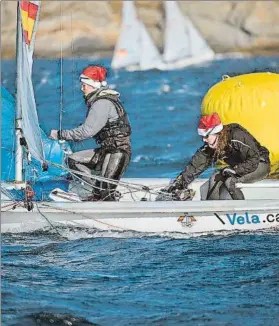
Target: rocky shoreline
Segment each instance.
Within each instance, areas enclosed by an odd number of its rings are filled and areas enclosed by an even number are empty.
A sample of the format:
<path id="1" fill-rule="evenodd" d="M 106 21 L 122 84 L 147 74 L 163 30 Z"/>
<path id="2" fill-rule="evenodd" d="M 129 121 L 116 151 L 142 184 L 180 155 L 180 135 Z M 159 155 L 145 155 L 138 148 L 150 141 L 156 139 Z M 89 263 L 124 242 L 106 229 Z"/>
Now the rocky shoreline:
<path id="1" fill-rule="evenodd" d="M 63 57 L 111 56 L 120 31 L 122 1 L 43 1 L 40 16 L 40 21 L 36 40 L 35 57 L 56 58 L 61 56 L 61 47 Z M 219 53 L 234 52 L 244 52 L 253 54 L 272 55 L 277 55 L 279 51 L 279 2 L 275 1 L 178 1 L 182 12 L 190 18 L 214 50 Z M 135 1 L 138 14 L 147 27 L 156 45 L 161 51 L 163 47 L 164 13 L 162 1 Z M 16 2 L 1 0 L 1 56 L 3 60 L 15 57 L 16 19 Z"/>

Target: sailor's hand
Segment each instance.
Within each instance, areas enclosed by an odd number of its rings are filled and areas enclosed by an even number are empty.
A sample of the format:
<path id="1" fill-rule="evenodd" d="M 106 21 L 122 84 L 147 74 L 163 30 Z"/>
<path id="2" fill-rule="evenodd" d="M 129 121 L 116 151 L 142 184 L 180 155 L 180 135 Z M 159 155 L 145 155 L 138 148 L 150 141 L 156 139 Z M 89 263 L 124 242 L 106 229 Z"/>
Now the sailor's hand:
<path id="1" fill-rule="evenodd" d="M 49 138 L 54 140 L 58 140 L 58 130 L 51 130 L 50 133 Z"/>
<path id="2" fill-rule="evenodd" d="M 181 190 L 185 188 L 187 188 L 183 183 L 183 179 L 182 175 L 179 175 L 178 177 L 165 188 L 165 192 L 172 193 L 173 193 L 177 190 Z"/>
<path id="3" fill-rule="evenodd" d="M 165 188 L 160 190 L 161 193 L 156 197 L 155 201 L 181 201 L 190 200 L 194 197 L 195 193 L 192 189 L 188 189 L 186 184 L 183 179 L 183 175 L 179 175 L 172 183 Z"/>
<path id="4" fill-rule="evenodd" d="M 170 185 L 166 187 L 162 189 L 161 189 L 158 195 L 155 199 L 155 201 L 164 201 L 181 200 L 178 197 L 178 195 L 176 193 L 178 190 Z"/>
<path id="5" fill-rule="evenodd" d="M 232 168 L 227 167 L 221 170 L 221 175 L 227 178 L 228 177 L 235 177 L 236 175 L 235 169 L 234 171 Z"/>
<path id="6" fill-rule="evenodd" d="M 173 183 L 174 184 L 172 184 L 176 191 L 177 190 L 181 190 L 185 188 L 187 188 L 187 186 L 184 181 L 183 178 L 182 174 L 178 175 L 180 176 L 177 176 Z"/>

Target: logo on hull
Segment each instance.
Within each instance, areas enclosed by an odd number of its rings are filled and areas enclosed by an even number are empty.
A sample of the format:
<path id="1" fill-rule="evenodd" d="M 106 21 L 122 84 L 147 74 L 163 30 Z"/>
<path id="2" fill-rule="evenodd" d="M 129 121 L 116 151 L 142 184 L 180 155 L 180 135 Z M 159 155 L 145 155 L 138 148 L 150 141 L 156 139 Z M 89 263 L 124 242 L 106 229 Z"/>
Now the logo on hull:
<path id="1" fill-rule="evenodd" d="M 180 222 L 183 227 L 192 227 L 194 223 L 195 221 L 196 223 L 196 220 L 194 216 L 183 215 L 179 217 L 177 221 Z"/>

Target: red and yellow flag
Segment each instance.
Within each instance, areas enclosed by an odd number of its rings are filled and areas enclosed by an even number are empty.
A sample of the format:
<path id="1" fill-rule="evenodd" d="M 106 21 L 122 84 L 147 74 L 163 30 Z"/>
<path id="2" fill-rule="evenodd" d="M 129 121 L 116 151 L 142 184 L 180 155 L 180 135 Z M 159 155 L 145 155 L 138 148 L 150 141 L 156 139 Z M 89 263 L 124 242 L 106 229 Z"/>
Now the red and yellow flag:
<path id="1" fill-rule="evenodd" d="M 23 31 L 26 44 L 30 44 L 34 27 L 34 26 L 38 11 L 38 1 L 20 1 L 20 6 L 22 25 Z"/>

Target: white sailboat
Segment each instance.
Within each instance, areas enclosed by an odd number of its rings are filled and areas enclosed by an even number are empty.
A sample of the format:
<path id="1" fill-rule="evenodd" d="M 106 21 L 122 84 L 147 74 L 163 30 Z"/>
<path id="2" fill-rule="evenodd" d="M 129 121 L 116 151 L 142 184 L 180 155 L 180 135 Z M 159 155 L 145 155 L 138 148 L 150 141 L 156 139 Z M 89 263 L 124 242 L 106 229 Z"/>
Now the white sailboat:
<path id="1" fill-rule="evenodd" d="M 22 27 L 24 18 L 19 10 L 23 2 L 19 1 L 18 14 L 19 19 L 17 44 L 18 50 L 17 73 L 22 83 L 17 83 L 17 99 L 18 105 L 15 131 L 17 135 L 16 182 L 1 184 L 1 232 L 23 232 L 32 231 L 44 228 L 55 228 L 59 226 L 65 226 L 91 228 L 102 230 L 132 231 L 143 232 L 176 232 L 192 234 L 220 231 L 258 230 L 279 227 L 279 181 L 265 180 L 255 184 L 237 185 L 243 189 L 246 200 L 237 202 L 229 200 L 217 201 L 207 201 L 203 200 L 207 191 L 207 180 L 203 179 L 197 180 L 190 185 L 195 193 L 192 201 L 154 201 L 155 197 L 160 193 L 160 189 L 164 187 L 169 183 L 169 179 L 150 179 L 146 178 L 136 179 L 123 179 L 118 184 L 118 190 L 123 194 L 119 202 L 82 202 L 77 194 L 55 187 L 45 190 L 50 192 L 45 198 L 34 201 L 29 198 L 28 177 L 23 171 L 23 159 L 26 155 L 26 144 L 29 152 L 38 162 L 52 164 L 51 160 L 46 160 L 38 122 L 31 77 L 33 43 L 24 42 L 25 34 Z M 12 195 L 21 189 L 25 197 L 17 199 Z M 36 5 L 39 13 L 39 1 L 25 2 L 23 4 L 29 3 Z M 34 42 L 35 34 L 31 34 Z M 56 180 L 56 174 L 52 176 Z"/>
<path id="2" fill-rule="evenodd" d="M 124 1 L 123 4 L 123 8 L 122 12 L 123 14 L 121 30 L 120 36 L 116 45 L 111 65 L 113 69 L 117 69 L 124 68 L 129 66 L 138 65 L 140 60 L 141 50 L 139 46 L 140 38 L 140 22 L 138 19 L 133 1 Z"/>
<path id="3" fill-rule="evenodd" d="M 164 1 L 164 5 L 166 17 L 164 36 L 164 46 L 163 59 L 164 65 L 161 69 L 168 70 L 181 68 L 193 64 L 199 63 L 213 59 L 215 55 L 214 51 L 210 47 L 197 29 L 189 19 L 189 18 L 183 15 L 176 1 Z"/>
<path id="4" fill-rule="evenodd" d="M 113 69 L 119 69 L 124 68 L 130 71 L 154 69 L 162 63 L 160 54 L 153 42 L 143 23 L 139 19 L 136 13 L 136 10 L 133 1 L 123 1 L 123 15 L 120 36 L 115 48 L 111 65 Z"/>
<path id="5" fill-rule="evenodd" d="M 202 62 L 213 59 L 215 55 L 213 50 L 211 49 L 202 36 L 189 19 L 182 14 L 176 1 L 164 1 L 164 6 L 166 17 L 164 36 L 164 51 L 162 55 L 160 53 L 146 29 L 143 23 L 138 19 L 133 1 L 123 1 L 123 20 L 120 36 L 113 55 L 112 64 L 112 69 L 119 69 L 124 68 L 130 71 L 151 69 L 168 70 L 178 69 L 189 65 Z"/>

